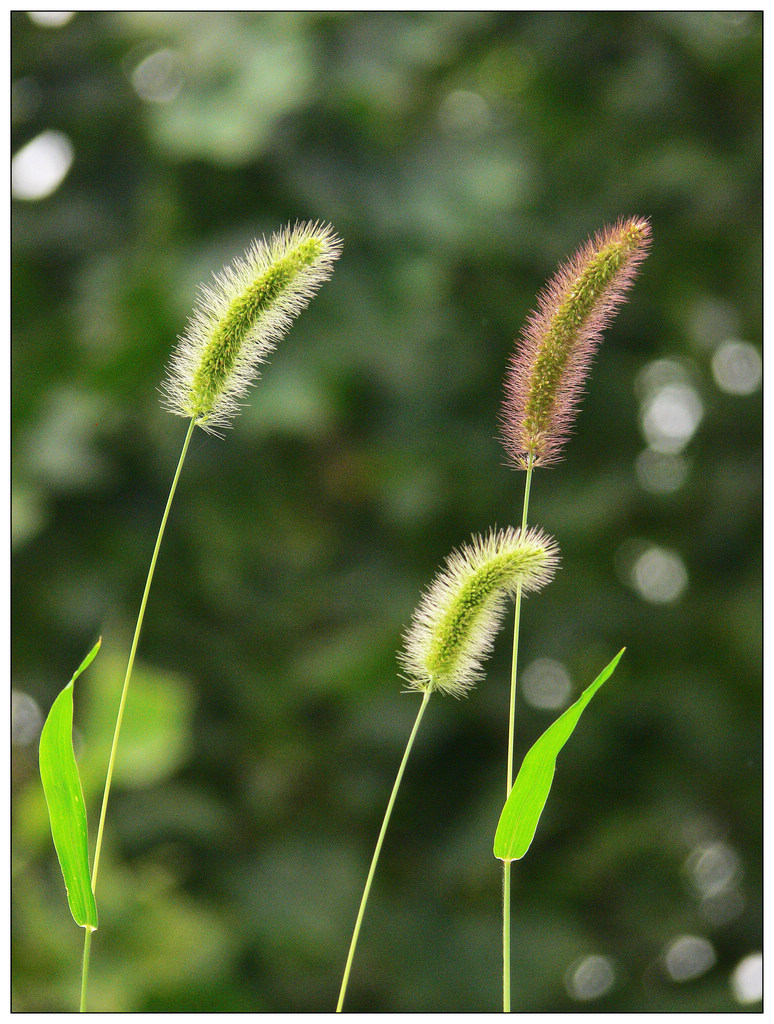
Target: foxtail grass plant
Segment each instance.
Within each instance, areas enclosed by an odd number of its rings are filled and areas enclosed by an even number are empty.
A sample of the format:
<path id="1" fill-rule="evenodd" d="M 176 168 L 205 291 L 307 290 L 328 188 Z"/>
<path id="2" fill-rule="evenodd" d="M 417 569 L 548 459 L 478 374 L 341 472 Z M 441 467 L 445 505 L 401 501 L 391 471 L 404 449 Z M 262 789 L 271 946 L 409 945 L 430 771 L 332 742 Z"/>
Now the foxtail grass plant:
<path id="1" fill-rule="evenodd" d="M 501 419 L 502 438 L 510 466 L 526 472 L 520 530 L 526 530 L 533 469 L 558 462 L 574 420 L 586 378 L 604 330 L 628 291 L 649 248 L 651 235 L 649 221 L 636 217 L 621 220 L 590 238 L 557 272 L 538 296 L 538 306 L 528 319 L 507 371 Z M 550 788 L 556 755 L 568 737 L 589 699 L 615 668 L 621 653 L 530 750 L 514 783 L 513 775 L 516 686 L 522 588 L 516 585 L 510 696 L 506 784 L 506 803 L 496 832 L 494 852 L 503 862 L 503 1010 L 508 1012 L 511 1005 L 510 969 L 511 965 L 510 932 L 511 862 L 527 852 Z"/>
<path id="2" fill-rule="evenodd" d="M 98 651 L 93 649 L 53 705 L 41 735 L 40 768 L 55 845 L 64 877 L 73 918 L 85 931 L 80 1010 L 86 1010 L 91 937 L 97 926 L 96 889 L 108 803 L 124 713 L 151 585 L 167 521 L 191 440 L 196 427 L 214 434 L 230 425 L 268 356 L 329 275 L 342 247 L 330 226 L 308 223 L 286 228 L 266 240 L 254 242 L 244 255 L 216 276 L 212 285 L 203 285 L 187 330 L 174 351 L 163 386 L 165 407 L 188 420 L 188 426 L 152 554 L 129 655 L 110 752 L 91 872 L 88 866 L 88 837 L 83 797 L 72 748 L 73 684 Z"/>
<path id="3" fill-rule="evenodd" d="M 540 589 L 552 578 L 558 559 L 558 551 L 552 539 L 539 530 L 517 531 L 509 528 L 501 531 L 492 530 L 483 538 L 478 536 L 449 555 L 444 566 L 421 599 L 406 633 L 399 661 L 404 672 L 408 690 L 421 692 L 422 700 L 402 758 L 385 813 L 363 892 L 348 953 L 336 1011 L 342 1011 L 351 969 L 365 910 L 383 843 L 405 768 L 431 694 L 437 691 L 462 698 L 483 675 L 483 661 L 490 652 L 507 603 L 517 591 L 524 593 Z"/>

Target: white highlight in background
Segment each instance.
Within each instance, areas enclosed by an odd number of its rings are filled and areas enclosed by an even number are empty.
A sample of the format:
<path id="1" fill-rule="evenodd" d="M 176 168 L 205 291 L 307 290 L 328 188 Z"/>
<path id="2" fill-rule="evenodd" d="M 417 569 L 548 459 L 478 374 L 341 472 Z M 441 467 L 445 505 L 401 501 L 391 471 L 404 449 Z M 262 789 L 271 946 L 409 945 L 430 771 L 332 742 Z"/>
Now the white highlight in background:
<path id="1" fill-rule="evenodd" d="M 676 982 L 686 982 L 697 978 L 704 974 L 714 966 L 717 960 L 713 945 L 705 938 L 692 935 L 682 935 L 671 942 L 664 953 L 664 960 L 667 972 L 672 980 Z"/>
<path id="2" fill-rule="evenodd" d="M 41 27 L 57 29 L 63 27 L 71 21 L 76 12 L 72 11 L 32 11 L 27 13 L 30 20 L 35 24 Z"/>
<path id="3" fill-rule="evenodd" d="M 762 1000 L 762 954 L 758 951 L 745 957 L 738 963 L 731 976 L 730 983 L 734 997 L 739 1003 L 750 1004 Z"/>
<path id="4" fill-rule="evenodd" d="M 61 184 L 69 171 L 74 159 L 74 150 L 72 144 L 67 136 L 57 130 L 46 130 L 34 138 L 19 150 L 12 160 L 11 167 L 11 178 L 12 194 L 14 198 L 27 201 L 37 201 L 52 195 Z"/>
<path id="5" fill-rule="evenodd" d="M 727 393 L 742 396 L 752 394 L 760 388 L 762 377 L 762 361 L 757 349 L 750 343 L 733 339 L 722 342 L 712 357 L 712 372 L 718 386 Z"/>
<path id="6" fill-rule="evenodd" d="M 542 709 L 554 710 L 566 707 L 572 692 L 572 681 L 562 662 L 547 658 L 539 658 L 531 662 L 523 671 L 521 685 L 524 698 L 531 706 Z"/>
<path id="7" fill-rule="evenodd" d="M 588 1001 L 600 998 L 608 993 L 612 988 L 615 982 L 615 970 L 612 960 L 608 957 L 596 954 L 591 954 L 577 961 L 569 967 L 565 975 L 565 985 L 570 996 L 579 1001 Z"/>
<path id="8" fill-rule="evenodd" d="M 633 586 L 644 600 L 657 604 L 667 604 L 676 601 L 684 592 L 688 584 L 688 574 L 682 559 L 676 552 L 652 545 L 639 555 L 633 565 L 631 578 Z"/>
<path id="9" fill-rule="evenodd" d="M 175 99 L 180 92 L 183 82 L 180 58 L 176 52 L 166 47 L 148 55 L 136 66 L 131 75 L 132 84 L 139 97 L 148 102 L 167 103 Z"/>

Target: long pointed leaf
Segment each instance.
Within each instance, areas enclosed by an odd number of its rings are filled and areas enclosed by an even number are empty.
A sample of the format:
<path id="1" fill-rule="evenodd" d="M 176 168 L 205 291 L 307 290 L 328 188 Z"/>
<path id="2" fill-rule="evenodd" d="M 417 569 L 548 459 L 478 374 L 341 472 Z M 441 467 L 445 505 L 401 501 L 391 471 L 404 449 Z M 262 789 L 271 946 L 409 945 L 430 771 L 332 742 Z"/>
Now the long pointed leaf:
<path id="1" fill-rule="evenodd" d="M 574 730 L 584 709 L 596 692 L 612 674 L 624 652 L 624 647 L 582 694 L 580 698 L 553 723 L 527 753 L 501 814 L 494 841 L 494 853 L 497 858 L 507 861 L 522 859 L 532 842 L 552 785 L 558 754 Z"/>
<path id="2" fill-rule="evenodd" d="M 88 857 L 88 832 L 86 810 L 72 740 L 74 682 L 95 657 L 101 644 L 101 637 L 76 671 L 67 686 L 63 689 L 54 702 L 41 732 L 39 758 L 40 773 L 49 813 L 52 836 L 65 882 L 71 914 L 78 925 L 96 929 L 98 922 L 96 905 L 92 890 Z"/>

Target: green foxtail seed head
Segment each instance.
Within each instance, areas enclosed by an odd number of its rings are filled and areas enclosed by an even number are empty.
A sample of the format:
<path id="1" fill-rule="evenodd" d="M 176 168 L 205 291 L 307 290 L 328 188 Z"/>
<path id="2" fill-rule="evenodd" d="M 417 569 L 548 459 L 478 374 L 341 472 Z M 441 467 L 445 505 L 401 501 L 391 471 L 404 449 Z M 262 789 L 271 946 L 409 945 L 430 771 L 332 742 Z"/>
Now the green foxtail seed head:
<path id="1" fill-rule="evenodd" d="M 530 529 L 525 532 L 509 528 L 499 531 L 492 530 L 486 537 L 474 536 L 471 543 L 452 553 L 420 601 L 404 638 L 404 647 L 399 657 L 410 690 L 438 690 L 462 697 L 483 675 L 481 664 L 491 650 L 507 599 L 514 595 L 520 583 L 523 592 L 535 591 L 551 580 L 558 561 L 558 549 L 554 541 L 540 530 Z"/>
<path id="2" fill-rule="evenodd" d="M 510 360 L 505 382 L 505 399 L 501 415 L 502 438 L 511 464 L 519 469 L 556 462 L 569 433 L 591 361 L 601 341 L 601 334 L 622 301 L 649 249 L 651 232 L 648 220 L 630 217 L 604 229 L 586 242 L 557 272 L 538 297 L 538 309 L 528 318 L 517 349 Z"/>
<path id="3" fill-rule="evenodd" d="M 335 259 L 340 255 L 342 245 L 330 226 L 298 224 L 252 244 L 245 254 L 215 276 L 214 286 L 203 285 L 185 335 L 179 339 L 163 385 L 166 406 L 171 412 L 192 419 L 207 432 L 229 425 L 251 385 L 258 379 L 258 369 L 288 329 L 294 317 L 305 308 L 322 283 L 330 277 Z"/>

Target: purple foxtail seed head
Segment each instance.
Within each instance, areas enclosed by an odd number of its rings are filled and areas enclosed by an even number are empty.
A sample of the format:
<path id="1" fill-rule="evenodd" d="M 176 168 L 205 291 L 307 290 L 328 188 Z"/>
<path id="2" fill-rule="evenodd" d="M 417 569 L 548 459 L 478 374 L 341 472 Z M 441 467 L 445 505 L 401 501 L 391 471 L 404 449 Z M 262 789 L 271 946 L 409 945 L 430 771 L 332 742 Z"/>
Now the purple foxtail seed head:
<path id="1" fill-rule="evenodd" d="M 519 470 L 558 462 L 572 425 L 591 361 L 601 341 L 602 331 L 611 321 L 649 250 L 651 235 L 650 223 L 644 218 L 627 218 L 605 228 L 584 244 L 556 273 L 539 294 L 537 309 L 530 314 L 523 329 L 518 347 L 510 359 L 505 380 L 505 397 L 501 414 L 501 435 L 510 463 Z"/>

